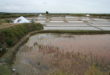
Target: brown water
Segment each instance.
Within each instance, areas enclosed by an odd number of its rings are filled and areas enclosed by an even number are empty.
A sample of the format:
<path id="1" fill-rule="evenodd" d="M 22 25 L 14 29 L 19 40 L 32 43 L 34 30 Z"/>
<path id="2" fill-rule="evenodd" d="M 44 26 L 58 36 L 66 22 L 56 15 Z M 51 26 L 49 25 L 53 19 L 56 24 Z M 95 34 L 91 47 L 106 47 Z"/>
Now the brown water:
<path id="1" fill-rule="evenodd" d="M 13 67 L 17 69 L 17 73 L 21 75 L 45 75 L 57 70 L 61 70 L 69 72 L 73 72 L 80 75 L 84 75 L 83 74 L 87 69 L 87 67 L 94 63 L 101 64 L 99 65 L 104 66 L 108 71 L 108 67 L 107 67 L 110 63 L 109 56 L 110 58 L 110 36 L 109 34 L 97 35 L 81 35 L 63 34 L 36 34 L 38 35 L 31 36 L 26 44 L 22 46 L 16 56 L 16 59 L 14 64 Z M 75 63 L 80 63 L 80 65 L 78 64 Z M 81 69 L 80 70 L 80 71 L 77 70 Z"/>

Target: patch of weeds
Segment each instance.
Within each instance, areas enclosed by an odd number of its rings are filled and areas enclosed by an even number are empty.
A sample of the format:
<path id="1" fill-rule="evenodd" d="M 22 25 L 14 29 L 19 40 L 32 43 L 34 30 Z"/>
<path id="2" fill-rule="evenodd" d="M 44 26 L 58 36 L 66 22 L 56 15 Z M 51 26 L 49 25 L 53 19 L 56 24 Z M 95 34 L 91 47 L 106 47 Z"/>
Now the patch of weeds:
<path id="1" fill-rule="evenodd" d="M 110 75 L 106 72 L 102 72 L 97 66 L 93 65 L 92 66 L 91 65 L 87 71 L 86 71 L 84 75 Z"/>
<path id="2" fill-rule="evenodd" d="M 8 65 L 0 65 L 0 75 L 12 75 L 12 72 Z"/>

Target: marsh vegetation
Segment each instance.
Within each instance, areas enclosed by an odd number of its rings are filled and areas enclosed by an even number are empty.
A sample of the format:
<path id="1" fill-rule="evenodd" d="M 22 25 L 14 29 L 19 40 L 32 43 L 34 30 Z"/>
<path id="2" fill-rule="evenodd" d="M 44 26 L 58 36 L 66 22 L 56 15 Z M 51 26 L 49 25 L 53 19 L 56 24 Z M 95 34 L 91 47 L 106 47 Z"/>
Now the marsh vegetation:
<path id="1" fill-rule="evenodd" d="M 22 24 L 16 25 L 12 27 L 6 28 L 0 30 L 0 49 L 2 49 L 0 53 L 0 56 L 4 54 L 5 53 L 7 48 L 9 48 L 13 46 L 24 36 L 30 32 L 37 30 L 39 30 L 43 29 L 43 26 L 40 24 L 31 23 L 29 24 Z"/>

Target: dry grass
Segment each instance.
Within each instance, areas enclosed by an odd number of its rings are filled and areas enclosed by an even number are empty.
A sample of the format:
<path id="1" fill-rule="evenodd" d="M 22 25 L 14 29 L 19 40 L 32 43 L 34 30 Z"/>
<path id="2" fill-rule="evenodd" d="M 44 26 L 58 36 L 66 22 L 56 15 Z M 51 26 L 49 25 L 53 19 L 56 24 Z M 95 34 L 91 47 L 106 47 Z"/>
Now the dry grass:
<path id="1" fill-rule="evenodd" d="M 108 72 L 105 72 L 103 67 L 107 68 L 109 64 L 101 62 L 100 60 L 102 60 L 102 58 L 98 59 L 94 55 L 90 54 L 90 56 L 87 56 L 80 53 L 69 52 L 63 53 L 65 52 L 59 52 L 62 51 L 57 48 L 49 46 L 40 46 L 40 47 L 39 51 L 43 53 L 45 55 L 52 54 L 52 56 L 50 60 L 48 61 L 52 61 L 50 63 L 52 66 L 53 64 L 55 68 L 56 67 L 61 70 L 61 72 L 59 72 L 57 73 L 56 71 L 55 75 L 66 75 L 65 73 L 68 73 L 71 75 L 71 74 L 74 75 L 72 74 L 79 75 L 108 75 L 109 68 L 107 71 Z M 63 72 L 62 74 L 62 70 L 64 72 L 65 72 L 64 74 Z M 52 75 L 54 75 L 53 73 Z"/>

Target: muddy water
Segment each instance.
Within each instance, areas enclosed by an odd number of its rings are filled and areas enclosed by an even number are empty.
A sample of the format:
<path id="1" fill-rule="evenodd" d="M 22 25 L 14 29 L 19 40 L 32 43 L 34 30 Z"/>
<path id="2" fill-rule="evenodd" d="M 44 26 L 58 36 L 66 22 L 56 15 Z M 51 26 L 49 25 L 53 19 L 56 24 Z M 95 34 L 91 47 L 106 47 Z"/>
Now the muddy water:
<path id="1" fill-rule="evenodd" d="M 110 55 L 110 36 L 109 34 L 101 35 L 81 35 L 63 34 L 51 34 L 47 33 L 49 34 L 38 34 L 30 37 L 27 43 L 22 46 L 16 56 L 16 59 L 14 64 L 13 67 L 16 68 L 16 72 L 20 75 L 46 75 L 52 72 L 59 70 L 61 70 L 69 72 L 73 72 L 76 74 L 83 75 L 83 73 L 88 69 L 86 68 L 92 64 L 92 63 L 96 63 L 100 64 L 109 65 L 110 61 L 109 59 Z M 77 60 L 77 63 L 80 63 L 80 65 L 75 63 Z M 85 56 L 83 59 L 82 61 L 82 58 L 84 56 Z M 80 70 L 80 71 L 77 70 L 81 69 Z"/>
<path id="2" fill-rule="evenodd" d="M 49 34 L 39 34 L 41 35 L 36 35 L 31 37 L 27 43 L 26 45 L 30 47 L 33 47 L 35 43 L 41 44 L 42 45 L 51 46 L 59 48 L 64 51 L 66 52 L 71 51 L 85 53 L 90 53 L 97 54 L 103 56 L 107 56 L 107 58 L 109 54 L 110 56 L 110 35 L 69 35 L 65 34 L 61 35 Z"/>

